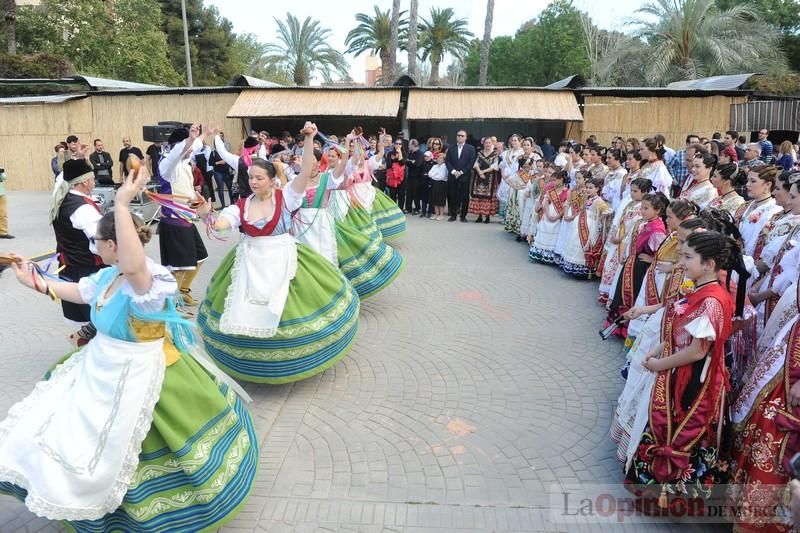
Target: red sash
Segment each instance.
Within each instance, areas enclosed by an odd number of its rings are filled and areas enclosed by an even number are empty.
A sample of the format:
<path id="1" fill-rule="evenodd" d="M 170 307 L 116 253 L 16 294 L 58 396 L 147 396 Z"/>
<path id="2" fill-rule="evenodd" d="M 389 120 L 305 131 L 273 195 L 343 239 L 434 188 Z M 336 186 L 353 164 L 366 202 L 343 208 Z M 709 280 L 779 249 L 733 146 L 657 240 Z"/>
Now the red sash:
<path id="1" fill-rule="evenodd" d="M 554 188 L 550 188 L 548 192 L 548 198 L 550 202 L 555 208 L 559 216 L 563 216 L 564 208 L 564 199 L 561 198 L 561 195 L 556 193 Z M 566 188 L 562 193 L 566 191 Z"/>
<path id="2" fill-rule="evenodd" d="M 622 313 L 628 310 L 634 305 L 636 297 L 636 293 L 634 285 L 634 267 L 637 259 L 636 250 L 636 243 L 640 229 L 645 223 L 640 223 L 634 229 L 631 237 L 630 252 L 628 257 L 623 266 L 623 270 L 621 274 L 622 280 L 619 311 Z"/>
<path id="3" fill-rule="evenodd" d="M 584 255 L 585 263 L 590 273 L 594 272 L 597 270 L 604 243 L 602 238 L 598 238 L 593 246 L 590 242 L 590 230 L 588 226 L 588 210 L 593 208 L 594 201 L 591 206 L 580 210 L 578 222 L 578 231 L 581 244 L 584 250 Z"/>
<path id="4" fill-rule="evenodd" d="M 706 436 L 710 434 L 711 426 L 717 419 L 720 409 L 720 404 L 728 386 L 728 375 L 724 360 L 724 344 L 730 334 L 733 314 L 733 304 L 728 291 L 720 283 L 713 283 L 704 286 L 689 296 L 683 314 L 679 316 L 671 310 L 664 309 L 664 352 L 670 356 L 674 353 L 672 328 L 683 326 L 682 322 L 708 298 L 713 298 L 721 304 L 723 311 L 722 330 L 713 343 L 710 366 L 705 379 L 696 397 L 687 411 L 682 413 L 681 402 L 682 386 L 673 393 L 673 379 L 677 384 L 688 383 L 692 370 L 692 365 L 684 365 L 673 370 L 658 371 L 651 398 L 649 409 L 649 421 L 654 443 L 647 448 L 645 456 L 652 460 L 651 471 L 657 482 L 664 483 L 678 479 L 689 465 L 692 449 Z"/>
<path id="5" fill-rule="evenodd" d="M 662 300 L 663 296 L 660 297 L 656 279 L 656 266 L 667 254 L 671 254 L 677 245 L 677 240 L 674 233 L 668 236 L 661 244 L 655 255 L 653 262 L 647 271 L 644 282 L 646 305 L 653 305 Z M 662 296 L 667 288 L 667 282 L 675 279 L 675 268 L 669 280 L 665 280 L 665 284 L 662 290 Z M 682 282 L 683 271 L 680 270 L 681 278 L 677 280 L 678 286 L 674 289 L 677 290 Z"/>
<path id="6" fill-rule="evenodd" d="M 584 201 L 584 195 L 576 191 L 572 191 L 570 194 L 572 197 L 570 201 L 572 213 L 579 213 L 582 208 Z"/>
<path id="7" fill-rule="evenodd" d="M 788 340 L 783 372 L 784 388 L 784 406 L 778 410 L 775 420 L 776 424 L 780 430 L 787 433 L 779 452 L 778 462 L 782 463 L 786 472 L 792 472 L 790 464 L 792 456 L 800 450 L 800 407 L 791 407 L 789 393 L 793 384 L 800 380 L 800 320 L 792 328 Z M 800 282 L 798 288 L 798 312 L 800 312 Z"/>

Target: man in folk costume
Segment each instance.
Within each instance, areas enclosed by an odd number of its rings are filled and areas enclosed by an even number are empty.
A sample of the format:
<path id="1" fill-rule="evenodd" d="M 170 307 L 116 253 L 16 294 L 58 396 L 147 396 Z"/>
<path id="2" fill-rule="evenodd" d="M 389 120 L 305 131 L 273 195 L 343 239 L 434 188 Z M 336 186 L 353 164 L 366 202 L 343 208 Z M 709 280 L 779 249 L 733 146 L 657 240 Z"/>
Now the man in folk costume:
<path id="1" fill-rule="evenodd" d="M 208 256 L 206 249 L 198 231 L 192 222 L 186 220 L 169 208 L 162 205 L 159 226 L 159 239 L 161 263 L 169 269 L 177 280 L 180 289 L 182 302 L 188 306 L 194 306 L 200 303 L 191 296 L 191 285 L 197 274 L 201 264 Z M 180 128 L 173 131 L 168 140 L 169 147 L 159 163 L 159 193 L 174 195 L 176 200 L 182 203 L 192 203 L 197 197 L 193 184 L 193 176 L 190 161 L 192 155 L 195 151 L 202 150 L 203 138 L 198 124 L 193 124 L 190 129 Z"/>
<path id="2" fill-rule="evenodd" d="M 95 238 L 97 225 L 102 216 L 101 211 L 91 196 L 95 183 L 95 175 L 92 166 L 84 159 L 66 160 L 63 166 L 63 178 L 56 188 L 50 213 L 50 221 L 54 229 L 60 266 L 59 278 L 64 281 L 75 282 L 100 270 L 104 265 L 97 252 Z M 62 310 L 65 318 L 82 326 L 78 331 L 70 335 L 70 340 L 77 346 L 82 346 L 95 336 L 96 330 L 91 322 L 90 305 L 81 305 L 61 300 Z"/>
<path id="3" fill-rule="evenodd" d="M 244 142 L 241 157 L 230 153 L 225 146 L 224 140 L 221 136 L 217 135 L 214 139 L 215 148 L 219 156 L 232 168 L 236 170 L 236 183 L 238 187 L 238 193 L 240 198 L 248 198 L 252 193 L 249 184 L 249 176 L 248 171 L 252 163 L 252 158 L 258 154 L 260 145 L 257 139 L 253 137 L 247 137 Z"/>

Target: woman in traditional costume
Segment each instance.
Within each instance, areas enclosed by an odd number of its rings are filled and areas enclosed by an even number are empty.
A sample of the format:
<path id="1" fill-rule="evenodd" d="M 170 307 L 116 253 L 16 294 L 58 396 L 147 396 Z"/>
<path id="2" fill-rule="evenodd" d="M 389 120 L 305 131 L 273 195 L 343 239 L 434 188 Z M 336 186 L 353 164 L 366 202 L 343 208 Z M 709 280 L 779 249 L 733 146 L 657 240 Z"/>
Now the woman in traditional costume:
<path id="1" fill-rule="evenodd" d="M 667 235 L 667 228 L 665 220 L 667 216 L 668 199 L 661 193 L 656 192 L 645 195 L 642 200 L 641 209 L 642 219 L 631 237 L 631 248 L 618 279 L 618 283 L 613 297 L 610 301 L 606 327 L 633 306 L 641 289 L 643 281 L 649 268 L 655 263 L 657 254 Z M 627 333 L 623 328 L 618 333 L 625 338 Z"/>
<path id="2" fill-rule="evenodd" d="M 505 219 L 507 210 L 507 204 L 510 200 L 512 191 L 508 183 L 508 179 L 518 174 L 518 161 L 523 152 L 521 145 L 521 137 L 517 134 L 512 134 L 509 138 L 509 147 L 500 157 L 499 163 L 500 181 L 497 191 L 497 195 L 499 203 L 499 216 Z"/>
<path id="3" fill-rule="evenodd" d="M 575 184 L 569 191 L 564 214 L 557 238 L 553 253 L 555 264 L 560 267 L 563 260 L 564 250 L 573 238 L 577 238 L 578 232 L 578 218 L 586 200 L 587 194 L 586 187 L 589 171 L 581 170 L 575 173 Z"/>
<path id="4" fill-rule="evenodd" d="M 503 176 L 503 180 L 509 188 L 510 192 L 504 219 L 504 224 L 505 230 L 515 235 L 517 242 L 523 241 L 519 234 L 521 223 L 521 214 L 522 203 L 521 199 L 524 195 L 527 185 L 530 180 L 534 165 L 534 160 L 523 155 L 519 159 L 517 163 L 517 170 L 513 175 Z"/>
<path id="5" fill-rule="evenodd" d="M 782 212 L 782 208 L 772 196 L 780 170 L 773 166 L 762 166 L 751 169 L 748 173 L 747 193 L 751 200 L 742 215 L 739 227 L 743 240 L 743 250 L 745 255 L 752 257 L 756 262 L 760 257 L 760 252 L 758 248 L 759 236 L 764 228 L 770 223 L 774 216 Z"/>
<path id="6" fill-rule="evenodd" d="M 631 244 L 631 237 L 641 218 L 641 202 L 643 197 L 652 191 L 652 183 L 647 178 L 637 178 L 630 186 L 630 193 L 624 197 L 617 210 L 614 214 L 609 233 L 605 246 L 606 252 L 599 288 L 600 295 L 597 301 L 604 306 L 613 296 L 616 290 L 620 269 L 627 259 Z"/>
<path id="7" fill-rule="evenodd" d="M 625 386 L 619 397 L 610 433 L 612 440 L 617 443 L 617 458 L 625 464 L 624 471 L 628 471 L 647 423 L 649 402 L 656 375 L 642 366 L 646 356 L 662 339 L 662 328 L 665 308 L 670 308 L 677 300 L 686 296 L 693 287 L 693 282 L 685 280 L 683 267 L 678 263 L 674 271 L 680 278 L 680 282 L 663 293 L 661 301 L 655 305 L 642 307 L 634 307 L 626 312 L 625 316 L 629 321 L 643 316 L 644 322 L 640 333 L 626 355 L 626 362 L 621 373 L 626 380 Z M 690 235 L 699 229 L 707 230 L 711 229 L 703 218 L 693 217 L 682 222 L 676 231 L 678 246 L 682 247 Z"/>
<path id="8" fill-rule="evenodd" d="M 654 191 L 662 193 L 669 198 L 672 184 L 672 178 L 664 163 L 665 150 L 663 144 L 655 138 L 651 137 L 644 140 L 640 147 L 641 158 L 647 163 L 642 166 L 641 172 L 641 176 L 650 179 L 653 184 Z"/>
<path id="9" fill-rule="evenodd" d="M 588 181 L 586 185 L 586 200 L 581 206 L 574 232 L 564 249 L 562 260 L 559 265 L 566 274 L 582 279 L 591 279 L 597 269 L 603 245 L 603 224 L 604 216 L 609 207 L 599 195 L 603 187 L 603 180 L 596 178 Z"/>
<path id="10" fill-rule="evenodd" d="M 333 216 L 338 265 L 362 300 L 375 294 L 390 284 L 400 273 L 404 265 L 403 259 L 398 252 L 384 242 L 379 230 L 369 215 L 359 204 L 352 201 L 349 192 L 345 187 L 337 190 L 329 190 L 330 200 L 327 208 Z M 371 184 L 371 173 L 367 170 L 370 166 L 363 158 L 364 153 L 361 149 L 360 155 L 348 162 L 348 166 L 354 171 L 347 179 L 346 186 L 352 187 L 358 182 L 366 181 L 367 188 L 374 190 Z M 338 150 L 334 148 L 328 151 L 329 164 L 337 165 L 340 158 Z"/>
<path id="11" fill-rule="evenodd" d="M 757 237 L 754 251 L 752 256 L 747 256 L 746 260 L 750 268 L 751 277 L 750 286 L 758 285 L 770 271 L 778 265 L 775 260 L 785 238 L 800 221 L 800 217 L 793 214 L 790 204 L 790 193 L 791 185 L 788 173 L 781 173 L 777 178 L 772 194 L 776 204 L 781 209 L 774 212 L 770 219 L 762 228 Z M 764 321 L 760 319 L 760 327 Z"/>
<path id="12" fill-rule="evenodd" d="M 623 154 L 617 149 L 609 149 L 606 155 L 607 168 L 602 195 L 603 198 L 609 206 L 611 212 L 617 212 L 620 208 L 625 196 L 627 171 L 623 165 Z M 603 177 L 601 176 L 591 176 L 594 177 Z"/>
<path id="13" fill-rule="evenodd" d="M 749 365 L 732 405 L 732 418 L 735 434 L 733 442 L 733 484 L 729 493 L 740 513 L 737 517 L 736 530 L 741 531 L 793 531 L 791 513 L 788 508 L 787 485 L 793 474 L 790 461 L 795 453 L 800 452 L 800 387 L 800 306 L 798 274 L 798 244 L 795 238 L 791 250 L 785 255 L 782 264 L 788 268 L 777 276 L 772 290 L 782 294 L 770 314 L 755 351 L 755 360 Z M 792 205 L 800 207 L 800 193 L 795 182 Z"/>
<path id="14" fill-rule="evenodd" d="M 543 193 L 542 208 L 542 214 L 536 229 L 536 236 L 529 251 L 529 257 L 532 261 L 547 264 L 555 264 L 555 259 L 553 253 L 564 213 L 567 196 L 569 191 L 566 185 L 568 177 L 563 170 L 557 170 L 553 173 L 551 183 L 546 186 Z"/>
<path id="15" fill-rule="evenodd" d="M 679 251 L 676 230 L 682 222 L 697 215 L 699 210 L 694 203 L 681 199 L 671 201 L 666 211 L 666 228 L 669 233 L 658 247 L 646 272 L 633 305 L 639 307 L 653 305 L 661 301 L 665 286 L 674 287 L 681 282 L 679 272 L 674 272 L 679 260 Z M 639 318 L 628 323 L 626 330 L 626 346 L 630 346 L 643 324 L 643 319 Z"/>
<path id="16" fill-rule="evenodd" d="M 546 179 L 542 179 L 545 170 L 540 155 L 534 151 L 533 147 L 534 143 L 533 139 L 529 137 L 524 139 L 522 144 L 523 150 L 523 156 L 534 160 L 532 171 L 524 189 L 518 196 L 520 217 L 519 234 L 521 240 L 528 242 L 532 240 L 536 232 L 538 221 L 538 214 L 536 210 L 543 184 Z"/>
<path id="17" fill-rule="evenodd" d="M 649 405 L 648 421 L 626 475 L 625 486 L 637 495 L 637 505 L 643 512 L 656 514 L 679 508 L 688 513 L 699 506 L 689 504 L 690 500 L 705 500 L 713 496 L 716 488 L 727 481 L 729 464 L 720 457 L 721 434 L 725 419 L 725 398 L 728 387 L 728 373 L 725 363 L 725 342 L 729 336 L 734 315 L 734 305 L 728 289 L 719 280 L 719 270 L 740 270 L 741 254 L 734 240 L 716 231 L 694 232 L 682 247 L 681 260 L 687 278 L 693 281 L 694 290 L 664 311 L 662 342 L 647 354 L 642 366 L 656 374 Z M 740 313 L 745 295 L 741 291 L 741 298 L 737 298 L 737 309 Z"/>
<path id="18" fill-rule="evenodd" d="M 101 218 L 95 238 L 99 253 L 109 267 L 75 283 L 45 281 L 26 261 L 13 265 L 19 281 L 30 288 L 78 303 L 89 303 L 98 335 L 83 348 L 59 363 L 29 396 L 11 408 L 8 416 L 0 425 L 0 490 L 22 499 L 33 513 L 54 520 L 64 520 L 69 529 L 80 532 L 144 531 L 215 531 L 243 507 L 254 481 L 258 463 L 258 442 L 250 416 L 234 389 L 246 397 L 241 388 L 194 349 L 191 354 L 192 336 L 187 324 L 175 310 L 176 281 L 169 271 L 146 257 L 142 244 L 149 239 L 149 230 L 130 213 L 129 203 L 144 187 L 148 177 L 143 174 L 137 179 L 130 175 L 116 192 L 114 212 Z"/>
<path id="19" fill-rule="evenodd" d="M 734 162 L 727 165 L 723 165 L 716 168 L 712 175 L 711 182 L 716 187 L 718 194 L 708 205 L 708 208 L 717 209 L 722 209 L 730 213 L 734 218 L 738 224 L 746 207 L 746 201 L 738 193 L 736 188 L 744 185 L 746 181 L 746 173 L 740 170 Z"/>
<path id="20" fill-rule="evenodd" d="M 282 191 L 274 188 L 274 167 L 266 161 L 256 160 L 250 170 L 250 185 L 255 194 L 223 210 L 217 219 L 212 214 L 209 202 L 197 209 L 213 231 L 239 230 L 243 234 L 237 246 L 223 260 L 212 278 L 198 316 L 198 321 L 208 352 L 229 373 L 247 381 L 269 383 L 285 383 L 307 378 L 323 371 L 345 355 L 355 337 L 358 324 L 359 299 L 354 289 L 335 265 L 306 245 L 297 242 L 290 233 L 292 213 L 302 205 L 309 178 L 319 167 L 313 150 L 304 150 L 301 172 Z M 317 130 L 313 124 L 307 123 L 303 130 L 306 146 L 311 146 Z"/>
<path id="21" fill-rule="evenodd" d="M 749 295 L 751 302 L 758 310 L 758 331 L 762 332 L 782 293 L 775 281 L 781 277 L 795 279 L 797 253 L 794 249 L 800 236 L 800 203 L 798 199 L 797 187 L 800 175 L 793 182 L 780 180 L 774 192 L 776 200 L 784 209 L 783 214 L 770 233 L 766 240 L 755 268 L 758 279 L 752 285 Z M 788 193 L 784 188 L 785 184 L 789 189 Z"/>
<path id="22" fill-rule="evenodd" d="M 491 216 L 497 214 L 499 208 L 496 192 L 499 167 L 499 158 L 495 151 L 495 137 L 486 137 L 483 141 L 483 150 L 478 152 L 477 159 L 474 166 L 470 189 L 469 213 L 477 215 L 476 223 L 489 223 Z"/>
<path id="23" fill-rule="evenodd" d="M 706 208 L 718 195 L 717 190 L 711 182 L 711 175 L 714 171 L 717 163 L 718 158 L 712 154 L 698 154 L 694 157 L 690 171 L 692 183 L 689 187 L 681 192 L 680 198 L 693 202 L 701 210 Z"/>

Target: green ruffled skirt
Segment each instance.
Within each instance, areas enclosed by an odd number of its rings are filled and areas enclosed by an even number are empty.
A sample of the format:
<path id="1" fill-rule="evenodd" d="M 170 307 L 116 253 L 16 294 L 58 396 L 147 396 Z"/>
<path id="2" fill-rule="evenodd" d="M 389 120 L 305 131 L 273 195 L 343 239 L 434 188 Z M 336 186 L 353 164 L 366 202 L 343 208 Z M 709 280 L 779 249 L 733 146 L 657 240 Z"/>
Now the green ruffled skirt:
<path id="1" fill-rule="evenodd" d="M 160 397 L 154 409 L 152 426 L 143 442 L 135 478 L 118 509 L 98 520 L 63 522 L 70 531 L 108 533 L 115 532 L 214 531 L 233 517 L 244 505 L 254 481 L 258 465 L 258 444 L 251 417 L 240 398 L 224 385 L 218 385 L 195 360 L 185 354 L 178 361 L 166 368 Z M 24 489 L 8 483 L 0 483 L 0 491 L 23 500 L 27 494 Z"/>
<path id="2" fill-rule="evenodd" d="M 276 384 L 292 382 L 304 379 L 324 371 L 345 355 L 354 339 L 358 326 L 359 300 L 357 293 L 339 270 L 319 254 L 303 244 L 297 243 L 297 272 L 289 287 L 289 292 L 276 334 L 268 339 L 221 333 L 219 324 L 231 279 L 236 249 L 231 250 L 223 260 L 211 280 L 204 300 L 198 314 L 198 323 L 208 352 L 227 373 L 245 381 Z"/>
<path id="3" fill-rule="evenodd" d="M 376 189 L 376 195 L 373 203 L 372 216 L 384 239 L 388 240 L 396 238 L 402 235 L 406 230 L 406 218 L 403 212 L 391 198 L 382 191 Z"/>
<path id="4" fill-rule="evenodd" d="M 384 242 L 380 232 L 369 214 L 361 207 L 351 206 L 344 219 L 335 223 L 339 267 L 362 299 L 371 296 L 386 287 L 397 277 L 404 267 L 404 260 L 398 252 Z"/>

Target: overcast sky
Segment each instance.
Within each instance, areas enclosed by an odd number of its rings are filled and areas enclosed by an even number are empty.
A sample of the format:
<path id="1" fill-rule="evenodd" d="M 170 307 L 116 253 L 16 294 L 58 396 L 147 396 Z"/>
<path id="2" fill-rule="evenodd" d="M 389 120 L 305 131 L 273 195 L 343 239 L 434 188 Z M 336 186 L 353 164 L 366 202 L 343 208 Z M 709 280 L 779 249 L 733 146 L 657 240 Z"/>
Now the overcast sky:
<path id="1" fill-rule="evenodd" d="M 330 46 L 342 51 L 346 48 L 344 42 L 347 34 L 356 24 L 355 14 L 361 12 L 373 14 L 373 5 L 378 5 L 383 11 L 391 9 L 391 0 L 348 2 L 332 2 L 328 0 L 294 0 L 277 3 L 282 6 L 292 5 L 291 12 L 301 21 L 310 16 L 321 20 L 322 25 L 331 30 Z M 253 33 L 263 42 L 275 42 L 277 27 L 273 18 L 286 19 L 286 9 L 274 11 L 268 3 L 262 3 L 264 9 L 253 9 L 253 0 L 205 0 L 207 4 L 215 5 L 222 15 L 232 22 L 235 33 Z M 513 35 L 522 23 L 538 16 L 549 2 L 545 0 L 496 0 L 492 36 Z M 624 30 L 623 23 L 643 2 L 632 0 L 573 0 L 576 7 L 589 13 L 595 23 L 602 28 Z M 419 16 L 426 18 L 432 6 L 453 8 L 457 16 L 469 20 L 469 28 L 478 38 L 482 37 L 486 10 L 486 0 L 419 0 Z M 346 55 L 346 59 L 351 63 L 350 74 L 355 82 L 364 82 L 365 55 L 357 57 Z M 401 9 L 408 10 L 410 0 L 401 0 Z M 402 52 L 397 60 L 405 63 L 408 57 Z M 451 60 L 446 59 L 441 72 Z"/>

